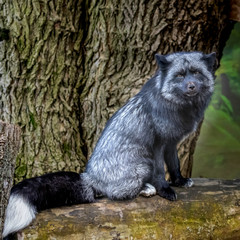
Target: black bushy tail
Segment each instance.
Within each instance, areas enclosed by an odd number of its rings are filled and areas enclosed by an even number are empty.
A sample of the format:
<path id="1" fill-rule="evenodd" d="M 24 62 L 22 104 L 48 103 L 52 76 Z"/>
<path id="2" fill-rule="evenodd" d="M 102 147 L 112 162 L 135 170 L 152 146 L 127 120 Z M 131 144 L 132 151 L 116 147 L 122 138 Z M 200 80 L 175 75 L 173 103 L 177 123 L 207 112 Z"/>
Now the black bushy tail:
<path id="1" fill-rule="evenodd" d="M 42 176 L 24 180 L 13 187 L 11 191 L 9 202 L 7 207 L 3 233 L 3 237 L 5 237 L 24 228 L 30 224 L 35 217 L 37 212 L 45 209 L 82 203 L 94 202 L 94 193 L 92 187 L 83 181 L 80 174 L 73 172 L 57 172 L 55 173 L 50 173 Z"/>

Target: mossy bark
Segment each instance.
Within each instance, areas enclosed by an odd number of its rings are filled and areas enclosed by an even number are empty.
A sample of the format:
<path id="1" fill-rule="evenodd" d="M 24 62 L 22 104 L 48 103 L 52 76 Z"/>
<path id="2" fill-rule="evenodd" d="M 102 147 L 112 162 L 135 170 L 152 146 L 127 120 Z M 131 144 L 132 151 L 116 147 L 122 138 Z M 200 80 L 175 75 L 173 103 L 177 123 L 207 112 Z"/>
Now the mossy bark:
<path id="1" fill-rule="evenodd" d="M 13 125 L 0 121 L 0 239 L 2 239 L 3 221 L 4 223 L 5 215 L 5 210 L 8 203 L 8 199 L 13 182 L 14 171 L 15 169 L 16 157 L 19 149 L 21 132 L 19 127 L 14 125 Z"/>
<path id="2" fill-rule="evenodd" d="M 59 208 L 44 211 L 38 215 L 35 222 L 23 231 L 24 240 L 41 240 L 52 239 L 65 240 L 69 239 L 76 240 L 82 239 L 87 240 L 118 240 L 122 239 L 141 240 L 160 240 L 199 240 L 216 239 L 220 240 L 227 239 L 240 239 L 240 180 L 233 181 L 221 180 L 194 179 L 195 185 L 192 189 L 175 188 L 178 195 L 178 201 L 171 202 L 157 196 L 150 198 L 139 197 L 130 201 L 112 201 L 104 199 L 98 201 L 92 204 L 86 204 L 69 207 Z"/>
<path id="3" fill-rule="evenodd" d="M 21 149 L 17 161 L 16 175 L 18 179 L 39 175 L 45 172 L 60 170 L 68 170 L 79 171 L 85 164 L 86 158 L 82 150 L 83 143 L 79 129 L 79 89 L 83 83 L 82 44 L 84 22 L 83 17 L 83 1 L 22 1 L 2 1 L 1 10 L 1 24 L 9 29 L 9 40 L 1 42 L 2 51 L 0 55 L 1 84 L 0 88 L 1 116 L 4 120 L 20 124 L 23 133 Z"/>
<path id="4" fill-rule="evenodd" d="M 140 89 L 144 82 L 154 73 L 156 66 L 153 55 L 158 52 L 163 54 L 175 51 L 190 51 L 195 50 L 207 52 L 216 51 L 220 60 L 222 50 L 230 31 L 228 18 L 229 0 L 193 0 L 189 1 L 179 0 L 130 1 L 126 0 L 98 0 L 81 1 L 76 0 L 24 1 L 8 1 L 2 0 L 0 7 L 0 27 L 8 30 L 8 37 L 0 43 L 0 72 L 1 76 L 0 87 L 0 115 L 3 120 L 21 125 L 22 131 L 22 145 L 17 163 L 16 176 L 18 180 L 23 178 L 41 174 L 45 172 L 63 170 L 82 171 L 107 120 L 112 114 Z M 180 154 L 188 167 L 185 176 L 191 175 L 192 155 L 197 138 L 195 134 L 180 145 Z"/>

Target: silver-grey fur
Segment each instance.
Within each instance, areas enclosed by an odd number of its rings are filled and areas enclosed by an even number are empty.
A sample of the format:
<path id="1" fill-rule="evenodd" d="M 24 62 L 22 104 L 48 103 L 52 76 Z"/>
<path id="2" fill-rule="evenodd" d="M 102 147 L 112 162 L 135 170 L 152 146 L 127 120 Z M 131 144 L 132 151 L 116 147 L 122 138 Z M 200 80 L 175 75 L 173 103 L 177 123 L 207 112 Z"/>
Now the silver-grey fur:
<path id="1" fill-rule="evenodd" d="M 156 55 L 156 58 L 160 67 L 156 74 L 143 88 L 140 92 L 126 103 L 108 122 L 102 134 L 88 163 L 86 171 L 83 175 L 83 179 L 93 187 L 97 191 L 111 199 L 121 199 L 132 198 L 137 196 L 146 183 L 150 183 L 155 186 L 159 195 L 171 200 L 176 200 L 176 195 L 165 180 L 164 169 L 164 161 L 170 170 L 173 183 L 178 186 L 184 186 L 189 187 L 193 185 L 192 179 L 185 179 L 181 176 L 179 168 L 179 161 L 177 157 L 176 144 L 194 129 L 203 116 L 204 111 L 210 100 L 214 87 L 214 71 L 215 53 L 207 55 L 200 52 L 192 52 L 190 53 L 176 53 L 165 56 Z M 183 81 L 178 88 L 179 82 L 176 78 L 177 73 L 187 74 L 185 78 L 189 78 L 190 83 L 194 82 L 194 91 L 187 89 L 187 83 Z M 179 92 L 181 87 L 190 92 Z"/>
<path id="2" fill-rule="evenodd" d="M 145 84 L 140 92 L 130 100 L 111 117 L 98 141 L 84 173 L 79 174 L 72 172 L 62 172 L 52 173 L 22 181 L 12 188 L 9 204 L 7 208 L 6 219 L 4 229 L 4 237 L 19 230 L 28 225 L 38 211 L 48 208 L 72 204 L 93 202 L 97 196 L 102 195 L 112 199 L 130 199 L 140 195 L 151 196 L 157 194 L 169 200 L 176 200 L 176 194 L 165 179 L 164 162 L 167 166 L 173 186 L 190 187 L 194 184 L 191 179 L 182 177 L 176 147 L 178 142 L 194 130 L 201 119 L 213 93 L 214 85 L 214 71 L 215 53 L 205 55 L 200 52 L 184 52 L 165 55 L 155 55 L 159 67 L 155 75 Z"/>

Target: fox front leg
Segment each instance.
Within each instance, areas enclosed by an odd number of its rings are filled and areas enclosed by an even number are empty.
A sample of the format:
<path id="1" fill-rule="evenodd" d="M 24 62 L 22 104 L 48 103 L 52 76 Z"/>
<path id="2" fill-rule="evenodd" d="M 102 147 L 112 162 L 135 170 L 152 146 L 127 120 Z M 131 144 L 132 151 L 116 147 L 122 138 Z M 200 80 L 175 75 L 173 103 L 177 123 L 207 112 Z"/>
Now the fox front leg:
<path id="1" fill-rule="evenodd" d="M 176 144 L 170 144 L 166 146 L 164 154 L 165 163 L 166 163 L 168 170 L 169 171 L 172 183 L 173 186 L 182 187 L 192 187 L 194 184 L 193 180 L 190 178 L 186 178 L 182 177 L 180 170 L 180 163 L 178 157 L 176 146 Z"/>
<path id="2" fill-rule="evenodd" d="M 170 186 L 168 182 L 167 182 L 165 178 L 164 159 L 164 146 L 159 145 L 159 146 L 154 149 L 154 155 L 153 168 L 153 172 L 151 184 L 155 187 L 158 195 L 169 200 L 174 201 L 177 199 L 177 196 L 175 192 Z"/>

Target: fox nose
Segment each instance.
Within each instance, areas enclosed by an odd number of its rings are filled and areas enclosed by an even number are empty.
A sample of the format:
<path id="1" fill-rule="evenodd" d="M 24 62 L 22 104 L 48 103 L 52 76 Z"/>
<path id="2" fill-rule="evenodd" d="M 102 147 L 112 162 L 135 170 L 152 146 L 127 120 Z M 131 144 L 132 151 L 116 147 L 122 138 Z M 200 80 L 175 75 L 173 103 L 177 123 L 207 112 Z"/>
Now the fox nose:
<path id="1" fill-rule="evenodd" d="M 196 84 L 195 86 L 194 82 L 188 82 L 187 87 L 189 91 L 194 91 L 196 88 Z"/>

